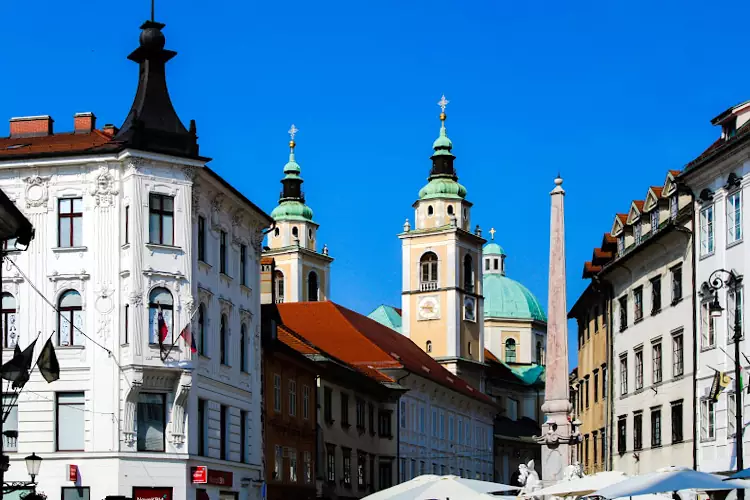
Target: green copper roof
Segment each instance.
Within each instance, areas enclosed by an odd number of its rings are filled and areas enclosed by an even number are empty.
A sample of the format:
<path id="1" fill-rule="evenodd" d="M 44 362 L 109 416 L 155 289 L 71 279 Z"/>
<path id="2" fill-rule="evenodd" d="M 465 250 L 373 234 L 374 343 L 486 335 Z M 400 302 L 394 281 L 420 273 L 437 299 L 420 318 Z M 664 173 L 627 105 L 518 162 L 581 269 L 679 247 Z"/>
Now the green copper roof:
<path id="1" fill-rule="evenodd" d="M 502 318 L 534 320 L 546 323 L 547 319 L 545 312 L 533 294 L 524 286 L 520 283 L 500 274 L 485 274 L 483 278 L 484 308 L 484 318 Z"/>
<path id="2" fill-rule="evenodd" d="M 300 201 L 288 200 L 290 201 L 282 201 L 270 214 L 275 221 L 290 221 L 294 220 L 299 221 L 312 221 L 313 217 L 313 210 Z"/>
<path id="3" fill-rule="evenodd" d="M 401 333 L 402 321 L 400 310 L 391 306 L 381 305 L 368 315 L 369 318 L 397 332 Z"/>
<path id="4" fill-rule="evenodd" d="M 487 244 L 483 248 L 483 255 L 499 255 L 503 256 L 506 255 L 504 251 L 501 246 L 496 243 L 492 242 Z"/>
<path id="5" fill-rule="evenodd" d="M 454 180 L 449 178 L 434 178 L 419 191 L 419 198 L 423 200 L 435 198 L 443 198 L 464 199 L 467 193 L 465 187 Z"/>
<path id="6" fill-rule="evenodd" d="M 439 137 L 435 140 L 433 144 L 433 148 L 436 152 L 434 153 L 437 155 L 451 154 L 450 151 L 453 147 L 452 142 L 447 136 L 447 132 L 443 121 L 443 125 L 441 126 L 440 133 Z"/>
<path id="7" fill-rule="evenodd" d="M 285 165 L 283 171 L 285 175 L 286 173 L 286 178 L 295 177 L 299 175 L 301 171 L 301 169 L 298 163 L 296 163 L 294 153 L 290 153 L 289 162 Z"/>

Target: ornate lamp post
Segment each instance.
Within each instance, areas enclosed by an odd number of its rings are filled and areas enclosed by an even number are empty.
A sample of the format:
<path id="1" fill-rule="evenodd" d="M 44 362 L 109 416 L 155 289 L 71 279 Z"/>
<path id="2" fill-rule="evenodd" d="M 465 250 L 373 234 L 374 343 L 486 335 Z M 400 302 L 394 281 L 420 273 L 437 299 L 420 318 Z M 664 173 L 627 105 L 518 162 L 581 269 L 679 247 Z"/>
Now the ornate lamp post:
<path id="1" fill-rule="evenodd" d="M 2 493 L 8 493 L 23 489 L 30 489 L 35 492 L 37 484 L 35 480 L 39 473 L 43 459 L 34 453 L 33 453 L 25 458 L 27 471 L 31 478 L 31 481 L 3 482 Z M 3 455 L 0 463 L 3 472 L 7 472 L 9 465 L 9 458 L 7 455 Z"/>
<path id="2" fill-rule="evenodd" d="M 743 441 L 742 391 L 740 390 L 741 362 L 740 341 L 742 337 L 742 304 L 737 292 L 742 282 L 742 276 L 724 269 L 718 269 L 711 274 L 706 284 L 709 293 L 714 294 L 709 306 L 709 313 L 712 318 L 720 318 L 724 309 L 720 304 L 718 298 L 718 290 L 726 288 L 734 294 L 734 321 L 733 330 L 734 354 L 735 402 L 735 429 L 735 443 L 737 471 L 744 470 Z M 744 490 L 738 489 L 737 494 L 737 500 L 744 500 Z"/>

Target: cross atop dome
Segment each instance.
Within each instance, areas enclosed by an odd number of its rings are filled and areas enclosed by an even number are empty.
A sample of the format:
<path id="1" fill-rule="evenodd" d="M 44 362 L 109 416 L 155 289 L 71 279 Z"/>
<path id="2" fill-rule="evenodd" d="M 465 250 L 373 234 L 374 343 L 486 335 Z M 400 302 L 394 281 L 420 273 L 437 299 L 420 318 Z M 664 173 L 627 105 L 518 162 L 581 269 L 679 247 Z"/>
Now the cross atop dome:
<path id="1" fill-rule="evenodd" d="M 289 146 L 293 153 L 293 151 L 296 145 L 295 140 L 295 136 L 299 131 L 300 130 L 296 128 L 294 124 L 292 124 L 290 129 L 288 131 L 288 135 L 289 133 L 291 140 L 290 138 Z"/>
<path id="2" fill-rule="evenodd" d="M 495 227 L 491 228 L 489 232 L 491 235 L 491 239 L 494 240 L 494 236 L 496 232 Z"/>

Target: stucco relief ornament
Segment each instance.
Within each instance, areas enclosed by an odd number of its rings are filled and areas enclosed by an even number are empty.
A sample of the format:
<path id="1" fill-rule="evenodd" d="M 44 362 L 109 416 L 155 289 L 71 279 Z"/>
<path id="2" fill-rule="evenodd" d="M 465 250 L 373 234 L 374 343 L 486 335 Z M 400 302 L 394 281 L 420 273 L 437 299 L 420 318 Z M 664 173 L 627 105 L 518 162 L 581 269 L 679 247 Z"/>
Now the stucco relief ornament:
<path id="1" fill-rule="evenodd" d="M 195 167 L 191 166 L 185 166 L 182 168 L 183 174 L 184 174 L 186 179 L 193 182 L 196 176 L 196 171 Z"/>
<path id="2" fill-rule="evenodd" d="M 142 293 L 139 291 L 133 291 L 130 295 L 130 303 L 137 307 L 137 306 L 141 306 L 143 304 L 143 300 Z"/>
<path id="3" fill-rule="evenodd" d="M 221 229 L 220 224 L 220 215 L 219 215 L 222 210 L 223 200 L 224 202 L 224 196 L 221 194 L 217 194 L 211 202 L 211 224 L 213 230 L 218 231 Z"/>
<path id="4" fill-rule="evenodd" d="M 262 243 L 265 238 L 264 228 L 260 224 L 254 228 L 253 233 L 251 237 L 251 245 L 258 255 L 260 254 L 261 250 Z"/>
<path id="5" fill-rule="evenodd" d="M 38 175 L 33 175 L 23 179 L 26 184 L 25 193 L 26 204 L 27 208 L 40 207 L 45 206 L 49 198 L 49 185 L 50 177 L 42 177 Z"/>
<path id="6" fill-rule="evenodd" d="M 238 245 L 241 243 L 240 238 L 240 233 L 241 227 L 243 220 L 242 214 L 238 211 L 232 216 L 232 244 Z"/>
<path id="7" fill-rule="evenodd" d="M 128 167 L 133 174 L 141 170 L 146 164 L 145 160 L 141 158 L 137 157 L 132 157 L 128 159 L 127 164 Z"/>
<path id="8" fill-rule="evenodd" d="M 90 189 L 90 193 L 95 199 L 96 205 L 103 208 L 107 208 L 112 206 L 114 201 L 114 196 L 118 194 L 119 190 L 115 186 L 115 181 L 114 177 L 108 169 L 103 166 L 97 171 L 95 184 Z"/>
<path id="9" fill-rule="evenodd" d="M 199 214 L 200 204 L 200 184 L 194 181 L 191 190 L 191 209 L 193 218 L 196 220 Z"/>

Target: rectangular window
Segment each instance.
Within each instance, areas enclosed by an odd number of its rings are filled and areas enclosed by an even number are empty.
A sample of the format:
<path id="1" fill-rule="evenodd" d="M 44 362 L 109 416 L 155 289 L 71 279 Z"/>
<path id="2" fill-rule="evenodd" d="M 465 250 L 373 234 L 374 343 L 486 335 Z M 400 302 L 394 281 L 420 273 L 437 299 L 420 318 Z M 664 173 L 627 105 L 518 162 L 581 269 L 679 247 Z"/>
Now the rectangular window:
<path id="1" fill-rule="evenodd" d="M 626 427 L 627 421 L 627 417 L 623 415 L 618 418 L 618 427 L 617 425 L 618 433 L 618 453 L 621 455 L 625 453 L 627 449 L 627 442 L 626 444 L 627 434 Z"/>
<path id="2" fill-rule="evenodd" d="M 57 406 L 56 411 L 56 437 L 57 451 L 84 451 L 85 405 L 85 392 L 68 392 L 66 393 L 57 393 L 56 402 Z"/>
<path id="3" fill-rule="evenodd" d="M 332 416 L 333 412 L 332 405 L 332 389 L 328 387 L 324 387 L 324 420 L 329 424 L 333 422 L 333 418 Z"/>
<path id="4" fill-rule="evenodd" d="M 624 296 L 619 299 L 619 309 L 620 315 L 619 313 L 620 323 L 620 331 L 624 331 L 627 327 L 627 296 Z"/>
<path id="5" fill-rule="evenodd" d="M 17 399 L 17 395 L 11 394 L 4 394 L 2 397 L 2 404 L 3 410 L 7 415 L 4 425 L 4 431 L 8 431 L 2 435 L 3 451 L 17 451 L 18 414 Z"/>
<path id="6" fill-rule="evenodd" d="M 659 224 L 659 208 L 655 207 L 650 214 L 651 232 L 652 234 L 656 232 L 658 230 Z"/>
<path id="7" fill-rule="evenodd" d="M 736 397 L 735 393 L 727 393 L 727 437 L 730 438 L 734 437 L 736 434 Z"/>
<path id="8" fill-rule="evenodd" d="M 681 265 L 677 265 L 671 269 L 672 287 L 672 304 L 674 304 L 681 300 L 683 295 L 682 288 L 682 269 Z"/>
<path id="9" fill-rule="evenodd" d="M 633 293 L 634 301 L 634 322 L 640 321 L 643 317 L 643 287 L 639 287 L 634 289 Z"/>
<path id="10" fill-rule="evenodd" d="M 399 415 L 400 426 L 402 429 L 406 429 L 407 415 L 407 406 L 406 401 L 402 400 L 400 402 L 400 417 Z"/>
<path id="11" fill-rule="evenodd" d="M 604 464 L 606 459 L 606 451 L 607 445 L 606 436 L 606 432 L 605 428 L 600 429 L 601 443 L 602 441 L 601 448 L 601 463 Z"/>
<path id="12" fill-rule="evenodd" d="M 246 434 L 247 428 L 247 412 L 241 409 L 240 414 L 240 462 L 246 463 L 248 458 L 247 449 L 247 438 Z"/>
<path id="13" fill-rule="evenodd" d="M 700 327 L 701 331 L 701 349 L 710 349 L 715 347 L 716 341 L 715 326 L 716 328 L 716 319 L 710 314 L 709 301 L 707 300 L 701 302 L 700 317 L 701 315 L 701 323 Z"/>
<path id="14" fill-rule="evenodd" d="M 123 333 L 123 344 L 129 344 L 129 304 L 124 305 L 123 320 L 124 324 Z"/>
<path id="15" fill-rule="evenodd" d="M 174 197 L 151 193 L 149 200 L 149 242 L 153 244 L 169 245 L 170 246 L 174 245 Z"/>
<path id="16" fill-rule="evenodd" d="M 289 394 L 289 408 L 288 408 L 290 416 L 296 416 L 297 398 L 296 380 L 289 380 L 288 386 Z"/>
<path id="17" fill-rule="evenodd" d="M 364 490 L 366 485 L 366 460 L 367 454 L 362 452 L 357 452 L 357 486 L 358 490 Z"/>
<path id="18" fill-rule="evenodd" d="M 440 413 L 439 428 L 440 438 L 445 440 L 445 416 L 443 412 Z"/>
<path id="19" fill-rule="evenodd" d="M 290 482 L 297 483 L 297 453 L 296 449 L 289 449 L 289 478 Z"/>
<path id="20" fill-rule="evenodd" d="M 675 220 L 677 216 L 679 208 L 678 203 L 678 197 L 677 195 L 673 195 L 670 199 L 670 219 Z"/>
<path id="21" fill-rule="evenodd" d="M 220 458 L 224 460 L 228 460 L 229 458 L 228 436 L 229 432 L 228 417 L 228 407 L 221 404 L 220 411 Z"/>
<path id="22" fill-rule="evenodd" d="M 312 483 L 312 463 L 311 452 L 306 451 L 303 453 L 304 461 L 304 481 L 307 485 Z"/>
<path id="23" fill-rule="evenodd" d="M 343 480 L 345 488 L 351 488 L 351 450 L 347 448 L 342 448 L 343 462 Z"/>
<path id="24" fill-rule="evenodd" d="M 82 198 L 63 198 L 58 200 L 58 247 L 82 247 L 82 229 L 83 209 Z"/>
<path id="25" fill-rule="evenodd" d="M 124 244 L 129 244 L 129 210 L 130 206 L 125 206 L 124 209 Z"/>
<path id="26" fill-rule="evenodd" d="M 425 432 L 425 408 L 421 406 L 420 405 L 419 412 L 419 432 L 422 434 L 426 433 Z"/>
<path id="27" fill-rule="evenodd" d="M 597 465 L 598 455 L 598 432 L 594 431 L 592 434 L 593 453 L 592 454 L 594 467 L 595 466 Z"/>
<path id="28" fill-rule="evenodd" d="M 62 487 L 61 491 L 62 493 L 61 500 L 90 500 L 90 487 Z"/>
<path id="29" fill-rule="evenodd" d="M 165 399 L 165 394 L 149 393 L 142 392 L 138 394 L 137 411 L 137 450 L 142 451 L 161 452 L 165 451 L 166 402 Z"/>
<path id="30" fill-rule="evenodd" d="M 584 465 L 587 470 L 589 467 L 589 437 L 590 437 L 587 433 L 584 437 Z"/>
<path id="31" fill-rule="evenodd" d="M 401 458 L 400 461 L 400 482 L 402 483 L 407 481 L 408 480 L 407 475 L 407 459 L 405 458 Z"/>
<path id="32" fill-rule="evenodd" d="M 673 335 L 672 336 L 672 377 L 680 377 L 685 371 L 683 360 L 684 355 L 682 331 Z"/>
<path id="33" fill-rule="evenodd" d="M 601 384 L 602 390 L 602 399 L 606 399 L 607 395 L 608 386 L 607 385 L 607 367 L 606 365 L 602 365 L 602 386 Z"/>
<path id="34" fill-rule="evenodd" d="M 599 398 L 599 375 L 598 371 L 594 371 L 593 378 L 593 391 L 594 403 L 598 402 Z"/>
<path id="35" fill-rule="evenodd" d="M 365 403 L 362 399 L 356 398 L 356 423 L 358 430 L 363 432 L 365 428 Z"/>
<path id="36" fill-rule="evenodd" d="M 651 447 L 657 447 L 661 446 L 661 408 L 657 409 L 651 409 Z"/>
<path id="37" fill-rule="evenodd" d="M 330 444 L 326 445 L 327 453 L 327 479 L 330 484 L 335 484 L 335 445 Z"/>
<path id="38" fill-rule="evenodd" d="M 642 237 L 642 224 L 640 220 L 633 225 L 634 227 L 634 235 L 635 245 L 637 245 L 641 243 Z"/>
<path id="39" fill-rule="evenodd" d="M 373 437 L 376 434 L 374 405 L 370 402 L 368 405 L 368 416 L 370 433 Z"/>
<path id="40" fill-rule="evenodd" d="M 585 395 L 585 406 L 588 410 L 589 406 L 589 379 L 587 375 L 584 381 L 584 385 L 585 391 L 584 389 Z M 514 420 L 518 418 L 516 417 L 518 416 L 514 417 Z M 517 407 L 517 402 L 516 405 Z"/>
<path id="41" fill-rule="evenodd" d="M 448 423 L 448 427 L 449 441 L 453 442 L 455 438 L 454 431 L 455 433 L 454 423 L 454 419 L 453 415 L 449 415 Z"/>
<path id="42" fill-rule="evenodd" d="M 652 344 L 652 383 L 656 384 L 662 382 L 662 347 L 661 340 L 657 342 Z"/>
<path id="43" fill-rule="evenodd" d="M 712 205 L 702 209 L 700 212 L 700 255 L 703 256 L 711 254 L 714 252 L 714 207 Z"/>
<path id="44" fill-rule="evenodd" d="M 679 443 L 683 441 L 683 404 L 682 400 L 671 402 L 671 414 L 672 436 L 672 443 Z"/>
<path id="45" fill-rule="evenodd" d="M 639 412 L 634 414 L 634 427 L 633 431 L 634 445 L 634 450 L 641 450 L 643 445 L 642 440 L 642 429 L 643 417 L 642 413 Z"/>
<path id="46" fill-rule="evenodd" d="M 388 438 L 392 437 L 391 422 L 391 411 L 378 411 L 379 432 L 379 436 Z"/>
<path id="47" fill-rule="evenodd" d="M 198 455 L 203 456 L 207 456 L 207 432 L 208 428 L 207 411 L 207 404 L 206 400 L 198 399 L 198 450 Z"/>
<path id="48" fill-rule="evenodd" d="M 438 433 L 437 429 L 438 427 L 437 414 L 437 410 L 433 408 L 432 411 L 431 428 L 432 426 L 432 437 L 438 437 Z"/>
<path id="49" fill-rule="evenodd" d="M 726 208 L 727 220 L 727 244 L 731 244 L 742 240 L 742 212 L 741 191 L 737 191 L 728 195 Z"/>
<path id="50" fill-rule="evenodd" d="M 279 445 L 274 445 L 274 467 L 273 478 L 278 481 L 282 480 L 283 453 L 283 448 Z"/>
<path id="51" fill-rule="evenodd" d="M 635 352 L 635 391 L 639 390 L 643 388 L 643 352 L 641 348 Z"/>
<path id="52" fill-rule="evenodd" d="M 273 381 L 274 385 L 273 389 L 274 399 L 273 408 L 275 412 L 281 412 L 281 376 L 278 374 L 274 374 Z"/>
<path id="53" fill-rule="evenodd" d="M 621 395 L 626 395 L 628 392 L 628 385 L 627 358 L 627 354 L 623 354 L 620 358 L 620 367 L 621 389 Z"/>
<path id="54" fill-rule="evenodd" d="M 624 237 L 625 236 L 621 235 L 617 238 L 618 256 L 622 256 L 624 252 Z"/>
<path id="55" fill-rule="evenodd" d="M 310 396 L 310 387 L 304 384 L 303 389 L 303 402 L 302 413 L 303 419 L 308 420 L 309 418 Z"/>
<path id="56" fill-rule="evenodd" d="M 658 313 L 661 309 L 661 275 L 656 277 L 650 280 L 651 286 L 651 314 L 654 315 Z"/>
<path id="57" fill-rule="evenodd" d="M 715 439 L 715 405 L 713 400 L 701 400 L 701 439 L 706 441 Z"/>
<path id="58" fill-rule="evenodd" d="M 464 442 L 464 428 L 463 421 L 460 417 L 457 422 L 458 434 L 458 443 L 461 444 Z"/>
<path id="59" fill-rule="evenodd" d="M 416 461 L 415 459 L 411 459 L 410 462 L 410 479 L 412 479 L 416 477 Z"/>
<path id="60" fill-rule="evenodd" d="M 220 267 L 220 273 L 227 275 L 227 233 L 223 229 L 220 233 L 220 249 L 219 253 Z"/>
<path id="61" fill-rule="evenodd" d="M 743 321 L 742 312 L 744 304 L 743 303 L 743 287 L 740 286 L 735 289 L 729 289 L 727 293 L 727 306 L 726 310 L 727 314 L 727 339 L 729 343 L 734 341 L 735 335 L 742 339 L 743 331 Z"/>
<path id="62" fill-rule="evenodd" d="M 206 249 L 206 236 L 205 219 L 203 216 L 199 216 L 198 219 L 197 252 L 197 256 L 198 260 L 202 262 L 206 262 L 205 247 Z"/>
<path id="63" fill-rule="evenodd" d="M 348 396 L 349 395 L 342 392 L 340 395 L 341 417 L 341 425 L 347 427 L 350 425 L 349 420 Z"/>
<path id="64" fill-rule="evenodd" d="M 240 284 L 247 287 L 247 246 L 244 244 L 240 246 Z"/>

